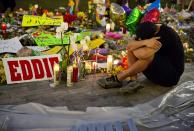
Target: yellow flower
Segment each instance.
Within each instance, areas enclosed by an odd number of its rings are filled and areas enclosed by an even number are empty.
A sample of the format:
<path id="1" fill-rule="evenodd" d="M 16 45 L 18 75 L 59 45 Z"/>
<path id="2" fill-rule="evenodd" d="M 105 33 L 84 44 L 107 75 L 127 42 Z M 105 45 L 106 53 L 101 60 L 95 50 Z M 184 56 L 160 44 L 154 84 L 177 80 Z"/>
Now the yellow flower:
<path id="1" fill-rule="evenodd" d="M 69 0 L 68 6 L 70 6 L 71 7 L 75 5 L 75 4 L 73 0 Z"/>
<path id="2" fill-rule="evenodd" d="M 78 18 L 84 18 L 82 19 L 86 18 L 86 14 L 83 12 L 78 12 L 77 15 Z"/>

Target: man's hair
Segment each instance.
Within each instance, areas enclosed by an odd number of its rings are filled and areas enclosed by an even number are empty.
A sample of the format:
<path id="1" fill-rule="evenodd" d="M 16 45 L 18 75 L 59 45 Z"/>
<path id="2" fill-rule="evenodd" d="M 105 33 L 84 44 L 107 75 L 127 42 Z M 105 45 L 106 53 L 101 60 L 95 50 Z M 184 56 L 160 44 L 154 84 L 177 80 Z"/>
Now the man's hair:
<path id="1" fill-rule="evenodd" d="M 157 30 L 157 27 L 154 23 L 150 22 L 146 22 L 142 23 L 137 26 L 136 33 L 136 40 L 142 39 L 140 40 L 149 39 L 153 37 L 154 37 Z"/>

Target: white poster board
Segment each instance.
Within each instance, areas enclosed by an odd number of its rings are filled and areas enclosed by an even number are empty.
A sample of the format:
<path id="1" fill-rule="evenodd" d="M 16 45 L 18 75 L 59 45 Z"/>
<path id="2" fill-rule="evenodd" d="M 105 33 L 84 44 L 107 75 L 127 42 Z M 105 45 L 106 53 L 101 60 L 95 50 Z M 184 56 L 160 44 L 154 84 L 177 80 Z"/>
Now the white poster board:
<path id="1" fill-rule="evenodd" d="M 3 61 L 4 68 L 6 76 L 7 84 L 21 83 L 26 82 L 38 81 L 47 80 L 53 79 L 53 67 L 55 63 L 59 63 L 61 61 L 61 57 L 59 54 L 54 54 L 56 55 L 35 56 L 29 57 L 8 58 L 4 58 Z"/>
<path id="2" fill-rule="evenodd" d="M 16 37 L 11 39 L 5 40 L 0 40 L 0 54 L 3 53 L 16 53 L 23 47 L 20 42 L 18 38 Z"/>

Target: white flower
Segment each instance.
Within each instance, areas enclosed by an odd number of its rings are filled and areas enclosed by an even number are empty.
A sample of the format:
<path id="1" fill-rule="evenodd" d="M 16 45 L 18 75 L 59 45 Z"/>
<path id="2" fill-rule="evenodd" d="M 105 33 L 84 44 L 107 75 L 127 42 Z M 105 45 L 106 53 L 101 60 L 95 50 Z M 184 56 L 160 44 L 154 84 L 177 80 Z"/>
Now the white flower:
<path id="1" fill-rule="evenodd" d="M 63 22 L 62 24 L 61 22 L 61 26 L 65 31 L 68 30 L 68 23 L 67 22 Z"/>
<path id="2" fill-rule="evenodd" d="M 86 42 L 90 42 L 91 41 L 89 36 L 86 36 L 85 39 Z"/>
<path id="3" fill-rule="evenodd" d="M 61 35 L 61 32 L 57 32 L 56 34 L 56 38 L 60 39 L 64 37 L 64 36 L 63 32 Z"/>
<path id="4" fill-rule="evenodd" d="M 56 30 L 57 33 L 62 33 L 64 31 L 63 28 L 59 27 L 57 27 Z"/>
<path id="5" fill-rule="evenodd" d="M 39 7 L 38 4 L 36 4 L 33 6 L 37 9 Z"/>
<path id="6" fill-rule="evenodd" d="M 75 43 L 76 41 L 76 40 L 74 36 L 70 36 L 70 41 L 71 43 Z"/>
<path id="7" fill-rule="evenodd" d="M 83 50 L 83 51 L 87 51 L 89 49 L 86 43 L 86 40 L 84 39 L 83 38 L 80 42 L 81 46 L 82 44 Z"/>

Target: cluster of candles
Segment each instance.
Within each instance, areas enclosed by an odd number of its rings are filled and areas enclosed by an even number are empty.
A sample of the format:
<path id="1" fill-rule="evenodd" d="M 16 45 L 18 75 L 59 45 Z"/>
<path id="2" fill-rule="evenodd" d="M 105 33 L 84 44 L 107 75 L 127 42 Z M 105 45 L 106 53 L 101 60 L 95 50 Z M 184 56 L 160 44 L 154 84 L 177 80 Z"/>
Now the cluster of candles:
<path id="1" fill-rule="evenodd" d="M 80 73 L 81 70 L 86 71 L 87 69 L 88 73 L 96 73 L 96 71 L 98 67 L 98 63 L 95 61 L 83 61 L 82 64 L 83 64 L 79 69 L 77 64 L 71 65 L 67 67 L 67 87 L 70 87 L 74 84 L 72 83 L 78 82 L 79 77 L 80 77 L 79 75 L 83 73 Z M 120 60 L 114 60 L 113 62 L 113 57 L 112 55 L 108 55 L 107 60 L 107 73 L 111 73 L 113 69 L 113 65 L 117 65 L 119 61 Z M 54 86 L 59 85 L 60 79 L 60 68 L 59 64 L 55 64 L 53 70 L 54 68 Z M 80 69 L 83 68 L 85 69 Z"/>

